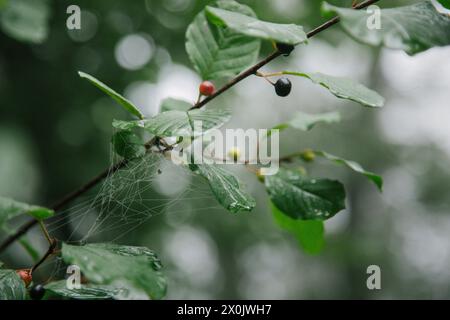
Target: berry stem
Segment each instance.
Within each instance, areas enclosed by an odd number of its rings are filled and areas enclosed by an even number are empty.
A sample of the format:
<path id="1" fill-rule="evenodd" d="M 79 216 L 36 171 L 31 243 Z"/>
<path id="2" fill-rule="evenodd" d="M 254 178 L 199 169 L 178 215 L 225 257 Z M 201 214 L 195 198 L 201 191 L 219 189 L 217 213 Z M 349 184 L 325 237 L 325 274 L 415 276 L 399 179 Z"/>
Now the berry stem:
<path id="1" fill-rule="evenodd" d="M 268 77 L 281 76 L 285 74 L 285 72 L 281 71 L 282 72 L 278 72 L 268 73 L 258 72 L 256 75 L 261 77 L 268 78 Z"/>
<path id="2" fill-rule="evenodd" d="M 275 83 L 269 79 L 268 80 L 268 76 L 267 75 L 263 73 L 258 71 L 255 75 L 259 77 L 261 77 L 265 79 L 267 81 L 272 85 L 275 85 Z"/>
<path id="3" fill-rule="evenodd" d="M 46 261 L 46 259 L 54 253 L 57 243 L 57 241 L 51 237 L 44 223 L 40 218 L 38 222 L 41 229 L 45 237 L 49 243 L 49 247 L 47 251 L 43 257 L 31 268 L 30 273 L 32 274 L 34 270 L 38 268 L 42 263 Z"/>
<path id="4" fill-rule="evenodd" d="M 201 100 L 202 96 L 202 93 L 201 95 L 200 91 L 196 102 L 195 101 L 195 105 L 199 104 Z"/>

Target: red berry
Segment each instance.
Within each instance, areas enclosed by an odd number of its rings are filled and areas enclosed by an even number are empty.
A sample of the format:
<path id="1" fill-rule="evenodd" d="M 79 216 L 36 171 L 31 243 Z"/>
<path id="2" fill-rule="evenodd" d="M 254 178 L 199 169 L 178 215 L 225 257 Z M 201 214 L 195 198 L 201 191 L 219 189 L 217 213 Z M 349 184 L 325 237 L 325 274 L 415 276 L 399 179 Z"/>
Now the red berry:
<path id="1" fill-rule="evenodd" d="M 29 269 L 19 269 L 21 270 L 16 270 L 17 275 L 23 280 L 27 288 L 29 285 L 32 281 L 32 277 L 31 273 Z"/>
<path id="2" fill-rule="evenodd" d="M 199 89 L 200 94 L 201 94 L 204 96 L 211 96 L 215 91 L 215 87 L 213 83 L 209 81 L 205 81 L 201 83 Z"/>

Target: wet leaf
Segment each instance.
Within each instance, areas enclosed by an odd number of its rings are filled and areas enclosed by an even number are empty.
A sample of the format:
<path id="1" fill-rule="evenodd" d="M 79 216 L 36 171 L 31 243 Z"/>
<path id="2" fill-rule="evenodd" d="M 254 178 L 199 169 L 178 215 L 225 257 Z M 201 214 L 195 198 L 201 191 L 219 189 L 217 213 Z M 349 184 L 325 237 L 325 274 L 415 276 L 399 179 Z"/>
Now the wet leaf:
<path id="1" fill-rule="evenodd" d="M 450 16 L 437 11 L 436 7 L 429 1 L 424 1 L 412 5 L 386 9 L 381 9 L 379 16 L 381 24 L 379 29 L 373 28 L 368 28 L 367 25 L 370 14 L 364 10 L 355 10 L 337 7 L 326 3 L 323 4 L 323 11 L 327 14 L 331 13 L 338 14 L 342 20 L 340 24 L 347 33 L 355 39 L 364 43 L 375 46 L 382 46 L 393 49 L 400 49 L 412 55 L 422 52 L 434 47 L 445 46 L 450 45 Z"/>
<path id="2" fill-rule="evenodd" d="M 189 26 L 186 33 L 186 50 L 192 63 L 201 76 L 203 80 L 213 80 L 223 78 L 231 77 L 239 73 L 255 63 L 259 53 L 260 47 L 260 40 L 248 37 L 228 28 L 218 27 L 208 21 L 205 15 L 205 11 L 201 11 Z M 246 16 L 255 17 L 254 11 L 247 6 L 233 1 L 218 1 L 212 4 L 219 8 L 241 13 Z"/>
<path id="3" fill-rule="evenodd" d="M 27 214 L 39 220 L 46 219 L 53 216 L 55 211 L 42 207 L 19 202 L 9 198 L 0 197 L 0 228 L 4 227 L 7 221 L 13 218 L 22 214 Z"/>
<path id="4" fill-rule="evenodd" d="M 144 145 L 144 141 L 137 135 L 131 131 L 127 130 L 123 130 L 115 133 L 112 138 L 112 142 L 115 152 L 119 155 L 126 159 L 130 159 L 138 157 L 144 155 L 146 151 L 146 149 Z"/>
<path id="5" fill-rule="evenodd" d="M 26 300 L 26 293 L 27 293 L 24 281 L 20 278 L 14 270 L 0 269 L 0 300 Z"/>
<path id="6" fill-rule="evenodd" d="M 161 272 L 160 273 L 161 264 L 154 252 L 144 247 L 136 247 L 102 243 L 90 244 L 82 246 L 76 246 L 65 244 L 62 247 L 62 258 L 66 263 L 78 265 L 86 278 L 95 284 L 109 285 L 130 288 L 144 292 L 152 299 L 159 299 L 163 298 L 166 292 L 166 281 Z"/>
<path id="7" fill-rule="evenodd" d="M 80 289 L 68 289 L 67 285 L 66 280 L 61 280 L 59 281 L 51 282 L 44 287 L 49 294 L 71 299 L 92 300 L 100 300 L 115 299 L 121 296 L 127 290 L 104 285 L 96 285 L 90 284 L 88 285 L 82 284 Z"/>
<path id="8" fill-rule="evenodd" d="M 265 177 L 265 185 L 271 199 L 275 206 L 293 219 L 300 219 L 325 220 L 331 218 L 337 213 L 345 208 L 345 190 L 342 184 L 338 181 L 326 179 L 311 179 L 306 177 L 297 171 L 280 168 L 277 174 Z"/>
<path id="9" fill-rule="evenodd" d="M 304 131 L 309 131 L 315 126 L 320 123 L 328 123 L 328 124 L 340 122 L 340 114 L 337 112 L 330 112 L 318 114 L 311 114 L 302 112 L 298 112 L 293 115 L 291 120 L 285 123 L 276 126 L 271 130 L 276 129 L 281 131 L 289 128 L 293 128 Z"/>
<path id="10" fill-rule="evenodd" d="M 383 97 L 376 92 L 350 79 L 341 77 L 337 77 L 319 73 L 303 73 L 286 71 L 282 74 L 286 74 L 304 77 L 309 79 L 315 83 L 319 84 L 330 91 L 334 95 L 339 98 L 350 100 L 361 104 L 368 107 L 380 107 L 384 106 L 385 100 Z"/>
<path id="11" fill-rule="evenodd" d="M 306 42 L 307 36 L 303 29 L 303 27 L 295 24 L 280 24 L 262 21 L 255 18 L 243 14 L 209 6 L 206 6 L 206 15 L 211 22 L 219 26 L 227 27 L 235 32 L 243 34 L 251 37 L 264 39 L 287 44 L 295 45 Z"/>
<path id="12" fill-rule="evenodd" d="M 375 184 L 380 191 L 382 191 L 383 185 L 383 181 L 382 177 L 374 173 L 367 171 L 358 163 L 354 161 L 347 160 L 322 151 L 314 151 L 315 154 L 333 162 L 337 164 L 344 165 L 354 171 L 363 175 Z"/>
<path id="13" fill-rule="evenodd" d="M 160 110 L 161 112 L 172 111 L 176 110 L 177 111 L 188 111 L 193 105 L 190 103 L 186 101 L 172 98 L 166 98 L 168 99 L 164 99 L 161 103 Z"/>
<path id="14" fill-rule="evenodd" d="M 152 118 L 145 121 L 145 129 L 156 136 L 165 137 L 181 136 L 186 137 L 197 136 L 205 134 L 207 131 L 220 127 L 230 119 L 231 115 L 230 111 L 225 109 L 195 109 L 188 111 L 180 111 L 174 110 L 161 113 Z M 196 128 L 195 124 L 201 124 L 201 127 Z"/>
<path id="15" fill-rule="evenodd" d="M 197 173 L 206 179 L 210 185 L 211 189 L 217 200 L 222 206 L 231 212 L 236 213 L 240 211 L 250 211 L 256 206 L 255 200 L 248 194 L 244 191 L 237 178 L 230 173 L 223 169 L 218 165 L 213 165 L 202 164 L 198 165 L 190 165 L 191 170 Z"/>

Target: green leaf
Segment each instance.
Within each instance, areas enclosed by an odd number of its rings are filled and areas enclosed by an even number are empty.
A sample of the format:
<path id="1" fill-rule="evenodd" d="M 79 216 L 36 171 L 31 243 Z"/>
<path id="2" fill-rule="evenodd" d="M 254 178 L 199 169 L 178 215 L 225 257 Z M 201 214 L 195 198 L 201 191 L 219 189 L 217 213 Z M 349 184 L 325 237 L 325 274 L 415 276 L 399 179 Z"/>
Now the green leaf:
<path id="1" fill-rule="evenodd" d="M 117 102 L 127 111 L 140 119 L 144 119 L 144 117 L 140 110 L 130 101 L 97 79 L 90 75 L 80 71 L 78 73 L 81 78 L 87 79 L 87 80 L 112 98 Z"/>
<path id="2" fill-rule="evenodd" d="M 337 123 L 341 120 L 339 112 L 331 112 L 319 114 L 310 114 L 301 112 L 297 112 L 294 116 L 292 120 L 288 122 L 289 126 L 299 130 L 308 131 L 312 129 L 316 125 L 319 123 L 329 123 L 327 124 Z"/>
<path id="3" fill-rule="evenodd" d="M 251 37 L 265 39 L 287 44 L 296 45 L 307 41 L 307 36 L 302 27 L 294 24 L 279 24 L 267 22 L 235 12 L 207 6 L 206 9 L 206 14 L 209 21 L 219 26 L 225 26 L 234 31 Z"/>
<path id="4" fill-rule="evenodd" d="M 450 9 L 450 0 L 438 0 L 439 3 L 445 8 Z"/>
<path id="5" fill-rule="evenodd" d="M 364 11 L 337 7 L 326 3 L 323 4 L 323 11 L 327 14 L 331 13 L 338 14 L 341 19 L 341 25 L 346 32 L 355 39 L 364 43 L 375 46 L 384 46 L 388 48 L 403 50 L 409 54 L 412 55 L 425 51 L 433 47 L 442 46 L 446 46 L 450 44 L 450 16 L 445 14 L 439 13 L 434 5 L 429 0 L 412 5 L 394 8 L 384 9 L 380 11 L 381 29 L 368 29 L 367 23 L 371 15 Z"/>
<path id="6" fill-rule="evenodd" d="M 78 265 L 86 278 L 95 284 L 107 285 L 124 287 L 145 292 L 152 299 L 159 299 L 163 298 L 166 292 L 166 281 L 160 271 L 161 265 L 154 252 L 144 247 L 120 246 L 122 245 L 96 243 L 98 244 L 89 244 L 82 246 L 76 246 L 65 244 L 62 247 L 62 258 L 66 263 Z"/>
<path id="7" fill-rule="evenodd" d="M 382 177 L 374 173 L 365 170 L 359 163 L 352 161 L 347 160 L 322 151 L 314 151 L 315 154 L 333 162 L 342 165 L 344 165 L 349 168 L 358 173 L 362 174 L 375 184 L 381 193 L 383 186 L 383 181 Z"/>
<path id="8" fill-rule="evenodd" d="M 180 136 L 195 136 L 202 135 L 212 129 L 218 128 L 230 119 L 232 113 L 227 109 L 197 109 L 189 110 L 190 106 L 184 112 L 180 109 L 185 109 L 188 105 L 182 105 L 183 101 L 178 101 L 171 99 L 170 104 L 163 104 L 164 109 L 174 109 L 163 112 L 149 119 L 131 121 L 113 120 L 113 127 L 123 130 L 130 130 L 136 128 L 143 128 L 147 131 L 157 136 L 163 137 Z M 202 124 L 202 128 L 196 128 L 194 125 L 197 121 Z M 181 110 L 176 110 L 178 108 Z"/>
<path id="9" fill-rule="evenodd" d="M 154 135 L 162 137 L 183 136 L 197 136 L 205 134 L 207 131 L 220 127 L 230 119 L 231 115 L 229 110 L 221 109 L 195 109 L 188 111 L 169 111 L 159 114 L 145 122 L 145 129 Z M 196 128 L 193 124 L 201 122 L 202 126 L 201 128 Z"/>
<path id="10" fill-rule="evenodd" d="M 337 181 L 326 179 L 308 179 L 299 172 L 280 168 L 277 174 L 265 177 L 265 183 L 269 196 L 276 207 L 289 216 L 295 219 L 325 220 L 331 218 L 337 213 L 345 208 L 345 190 L 342 184 Z"/>
<path id="11" fill-rule="evenodd" d="M 0 300 L 25 300 L 27 291 L 24 283 L 14 270 L 0 269 Z"/>
<path id="12" fill-rule="evenodd" d="M 165 98 L 161 103 L 160 110 L 161 112 L 172 111 L 188 111 L 193 105 L 190 103 L 185 101 L 172 98 Z"/>
<path id="13" fill-rule="evenodd" d="M 130 130 L 136 128 L 144 128 L 145 124 L 145 120 L 134 120 L 128 121 L 118 120 L 114 119 L 112 125 L 115 128 L 121 130 Z"/>
<path id="14" fill-rule="evenodd" d="M 325 242 L 324 235 L 324 225 L 323 221 L 319 220 L 299 220 L 293 219 L 285 214 L 281 211 L 271 202 L 271 209 L 275 220 L 279 227 L 287 231 L 293 235 L 297 239 L 299 244 L 304 250 L 306 252 L 310 254 L 317 254 L 321 252 L 323 248 Z"/>
<path id="15" fill-rule="evenodd" d="M 4 227 L 7 221 L 15 217 L 25 213 L 39 220 L 46 219 L 54 215 L 54 211 L 50 209 L 45 208 L 16 201 L 8 198 L 0 197 L 0 228 Z"/>
<path id="16" fill-rule="evenodd" d="M 205 11 L 201 11 L 189 26 L 186 33 L 186 50 L 195 68 L 204 80 L 210 80 L 231 77 L 239 73 L 255 63 L 258 57 L 260 48 L 260 40 L 250 38 L 227 28 L 220 28 L 208 22 L 205 15 Z M 240 13 L 246 16 L 255 17 L 254 11 L 247 6 L 233 1 L 218 1 L 214 4 L 219 8 Z"/>
<path id="17" fill-rule="evenodd" d="M 133 132 L 128 130 L 123 130 L 115 133 L 112 138 L 112 142 L 115 152 L 119 155 L 126 159 L 130 159 L 138 157 L 144 155 L 146 151 L 143 140 Z"/>
<path id="18" fill-rule="evenodd" d="M 308 131 L 312 129 L 316 125 L 320 123 L 330 123 L 328 124 L 340 122 L 341 118 L 339 112 L 331 112 L 319 114 L 310 114 L 301 112 L 297 112 L 289 122 L 278 125 L 273 128 L 274 129 L 283 130 L 291 127 L 300 130 L 304 131 Z"/>
<path id="19" fill-rule="evenodd" d="M 250 211 L 255 207 L 256 203 L 252 197 L 243 190 L 237 178 L 227 171 L 216 165 L 199 164 L 201 165 L 190 165 L 190 169 L 203 177 L 207 180 L 212 191 L 217 200 L 221 205 L 232 213 L 236 213 L 240 211 Z"/>
<path id="20" fill-rule="evenodd" d="M 347 78 L 332 76 L 320 73 L 304 73 L 285 71 L 281 73 L 291 75 L 304 77 L 309 79 L 313 82 L 322 86 L 330 91 L 334 95 L 339 98 L 350 100 L 369 107 L 380 107 L 384 106 L 385 100 L 383 97 L 376 92 Z"/>
<path id="21" fill-rule="evenodd" d="M 44 220 L 49 218 L 53 216 L 54 215 L 54 211 L 46 208 L 40 207 L 34 207 L 34 206 L 30 208 L 30 210 L 26 213 L 38 220 Z"/>
<path id="22" fill-rule="evenodd" d="M 37 44 L 43 43 L 47 39 L 48 33 L 48 23 L 50 15 L 49 5 L 47 0 L 12 0 L 7 2 L 0 12 L 0 26 L 4 33 L 17 40 Z"/>
<path id="23" fill-rule="evenodd" d="M 106 300 L 115 299 L 123 295 L 127 290 L 119 288 L 115 288 L 111 286 L 101 285 L 95 285 L 91 284 L 87 285 L 82 284 L 80 289 L 68 289 L 67 286 L 66 280 L 61 280 L 59 281 L 51 282 L 45 286 L 46 291 L 53 295 L 71 299 L 92 300 Z"/>

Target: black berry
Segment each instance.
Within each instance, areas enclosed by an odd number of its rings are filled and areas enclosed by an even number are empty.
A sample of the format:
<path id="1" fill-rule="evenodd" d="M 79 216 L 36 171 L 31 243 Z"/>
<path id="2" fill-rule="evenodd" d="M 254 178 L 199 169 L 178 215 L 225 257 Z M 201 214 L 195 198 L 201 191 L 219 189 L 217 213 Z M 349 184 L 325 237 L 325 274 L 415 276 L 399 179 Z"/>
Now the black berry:
<path id="1" fill-rule="evenodd" d="M 289 56 L 292 51 L 293 51 L 295 47 L 293 45 L 282 43 L 276 43 L 276 46 L 279 51 L 285 56 Z"/>
<path id="2" fill-rule="evenodd" d="M 45 291 L 45 287 L 39 284 L 34 286 L 30 289 L 29 294 L 32 300 L 40 300 L 42 299 L 44 295 L 46 290 Z"/>
<path id="3" fill-rule="evenodd" d="M 288 96 L 291 91 L 292 85 L 289 79 L 285 78 L 279 78 L 275 84 L 275 90 L 277 95 L 283 97 L 284 97 Z"/>

